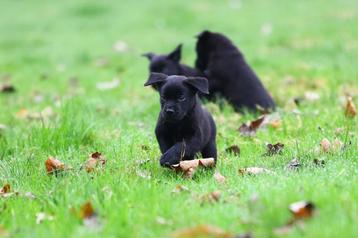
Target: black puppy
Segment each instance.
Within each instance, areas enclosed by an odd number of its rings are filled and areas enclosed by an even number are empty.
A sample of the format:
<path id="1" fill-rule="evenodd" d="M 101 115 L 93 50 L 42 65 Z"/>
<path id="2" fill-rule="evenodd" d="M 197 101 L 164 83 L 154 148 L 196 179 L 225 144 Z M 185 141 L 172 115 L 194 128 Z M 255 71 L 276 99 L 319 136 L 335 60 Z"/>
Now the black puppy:
<path id="1" fill-rule="evenodd" d="M 161 55 L 157 55 L 153 53 L 147 53 L 142 55 L 148 58 L 150 62 L 149 69 L 150 72 L 162 73 L 168 75 L 184 75 L 189 77 L 190 76 L 203 76 L 203 74 L 199 71 L 193 68 L 186 65 L 180 63 L 181 58 L 181 54 L 182 44 L 180 44 L 170 53 L 166 55 L 165 54 Z"/>
<path id="2" fill-rule="evenodd" d="M 159 73 L 152 73 L 144 86 L 155 85 L 159 92 L 160 96 L 161 111 L 159 115 L 155 131 L 162 155 L 160 159 L 160 165 L 169 167 L 170 165 L 177 164 L 182 160 L 192 160 L 199 151 L 204 158 L 217 158 L 216 141 L 216 128 L 215 123 L 210 113 L 203 108 L 198 97 L 198 92 L 209 94 L 207 79 L 201 77 L 169 76 Z"/>
<path id="3" fill-rule="evenodd" d="M 196 63 L 196 68 L 200 71 L 204 72 L 205 77 L 209 78 L 210 92 L 219 92 L 234 106 L 236 110 L 241 111 L 245 108 L 254 111 L 256 110 L 258 106 L 264 109 L 274 109 L 275 104 L 272 98 L 262 84 L 257 76 L 246 61 L 242 53 L 233 44 L 228 38 L 221 34 L 204 31 L 198 35 L 198 40 L 196 46 L 197 56 Z"/>

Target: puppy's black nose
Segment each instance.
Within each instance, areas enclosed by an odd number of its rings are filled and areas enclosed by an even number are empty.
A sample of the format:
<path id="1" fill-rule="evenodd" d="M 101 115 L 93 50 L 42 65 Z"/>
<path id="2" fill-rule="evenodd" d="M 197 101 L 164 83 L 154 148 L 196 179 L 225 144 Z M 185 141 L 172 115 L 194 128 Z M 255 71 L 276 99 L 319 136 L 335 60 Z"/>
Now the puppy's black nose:
<path id="1" fill-rule="evenodd" d="M 174 114 L 175 110 L 174 112 L 174 109 L 169 108 L 165 110 L 166 114 L 170 115 Z"/>

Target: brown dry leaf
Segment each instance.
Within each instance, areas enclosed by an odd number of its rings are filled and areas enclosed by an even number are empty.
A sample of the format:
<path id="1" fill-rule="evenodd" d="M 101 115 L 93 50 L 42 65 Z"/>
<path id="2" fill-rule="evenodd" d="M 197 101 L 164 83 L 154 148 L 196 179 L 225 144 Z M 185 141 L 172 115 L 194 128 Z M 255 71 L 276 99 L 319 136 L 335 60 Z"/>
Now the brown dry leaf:
<path id="1" fill-rule="evenodd" d="M 257 119 L 248 123 L 245 123 L 240 126 L 238 130 L 239 130 L 240 134 L 244 136 L 255 136 L 256 134 L 257 129 L 260 127 L 265 118 L 265 116 L 262 116 Z"/>
<path id="2" fill-rule="evenodd" d="M 219 172 L 215 172 L 214 177 L 214 178 L 217 182 L 221 184 L 225 183 L 226 179 L 226 177 L 225 177 Z"/>
<path id="3" fill-rule="evenodd" d="M 83 222 L 86 227 L 92 229 L 100 229 L 101 227 L 101 225 L 98 219 L 97 213 L 95 212 L 91 203 L 89 202 L 87 202 L 81 206 L 79 215 Z"/>
<path id="4" fill-rule="evenodd" d="M 205 238 L 209 237 L 216 238 L 234 238 L 234 235 L 221 229 L 221 228 L 210 225 L 205 224 L 201 225 L 200 225 L 190 228 L 181 229 L 173 232 L 171 236 L 174 238 L 201 238 L 199 237 Z"/>
<path id="5" fill-rule="evenodd" d="M 331 144 L 329 140 L 326 138 L 324 138 L 320 143 L 322 151 L 325 152 L 329 152 L 331 148 Z"/>
<path id="6" fill-rule="evenodd" d="M 357 112 L 355 105 L 351 97 L 348 97 L 347 102 L 345 108 L 345 116 L 349 118 L 354 118 L 356 116 Z"/>
<path id="7" fill-rule="evenodd" d="M 300 168 L 301 166 L 301 165 L 298 159 L 296 158 L 294 158 L 288 163 L 287 168 L 287 169 L 291 170 L 295 170 Z"/>
<path id="8" fill-rule="evenodd" d="M 173 188 L 172 193 L 176 193 L 187 192 L 191 191 L 185 186 L 181 185 L 176 185 L 174 189 Z"/>
<path id="9" fill-rule="evenodd" d="M 106 164 L 106 160 L 102 155 L 100 152 L 95 152 L 91 154 L 90 154 L 89 158 L 86 162 L 84 167 L 88 173 L 92 172 L 97 168 L 100 166 L 102 167 Z"/>
<path id="10" fill-rule="evenodd" d="M 93 216 L 96 216 L 96 214 L 91 203 L 90 202 L 86 202 L 86 203 L 82 205 L 80 209 L 80 213 L 79 215 L 81 219 L 87 219 Z"/>
<path id="11" fill-rule="evenodd" d="M 312 216 L 314 212 L 315 208 L 315 206 L 312 202 L 304 201 L 300 201 L 298 202 L 297 202 L 290 204 L 289 209 L 293 214 L 295 219 L 307 218 Z"/>
<path id="12" fill-rule="evenodd" d="M 11 188 L 10 184 L 5 184 L 0 191 L 0 195 L 1 194 L 9 193 L 11 189 Z"/>
<path id="13" fill-rule="evenodd" d="M 203 196 L 202 199 L 203 202 L 207 202 L 212 203 L 217 202 L 219 201 L 221 196 L 221 192 L 217 190 L 218 191 L 214 191 Z"/>
<path id="14" fill-rule="evenodd" d="M 215 166 L 215 162 L 214 158 L 203 158 L 205 159 L 200 159 L 190 160 L 180 161 L 180 163 L 175 165 L 172 165 L 171 168 L 178 172 L 183 172 L 185 177 L 188 178 L 192 178 L 198 167 L 210 168 Z"/>
<path id="15" fill-rule="evenodd" d="M 58 160 L 53 157 L 49 157 L 45 162 L 45 164 L 46 170 L 48 174 L 53 174 L 57 175 L 58 172 L 61 172 L 65 170 L 65 166 L 64 163 Z"/>
<path id="16" fill-rule="evenodd" d="M 279 142 L 275 144 L 267 144 L 267 152 L 264 154 L 267 156 L 271 156 L 277 154 L 281 154 L 284 147 L 284 144 L 283 144 Z"/>
<path id="17" fill-rule="evenodd" d="M 272 171 L 265 168 L 257 167 L 249 167 L 247 168 L 243 168 L 239 169 L 239 173 L 242 175 L 256 175 L 264 173 L 272 173 Z"/>
<path id="18" fill-rule="evenodd" d="M 8 83 L 3 83 L 5 84 L 0 85 L 0 92 L 3 93 L 12 93 L 16 92 L 16 90 L 14 86 L 12 84 Z"/>
<path id="19" fill-rule="evenodd" d="M 224 150 L 228 153 L 230 153 L 236 155 L 240 155 L 240 150 L 239 146 L 235 145 L 233 145 L 229 147 Z"/>

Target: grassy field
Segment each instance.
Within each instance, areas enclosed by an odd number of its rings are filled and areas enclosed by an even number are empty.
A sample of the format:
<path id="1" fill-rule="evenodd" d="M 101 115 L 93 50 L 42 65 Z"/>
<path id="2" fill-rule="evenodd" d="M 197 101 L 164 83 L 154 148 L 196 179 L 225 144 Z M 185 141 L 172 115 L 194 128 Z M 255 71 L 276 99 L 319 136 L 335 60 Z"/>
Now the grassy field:
<path id="1" fill-rule="evenodd" d="M 343 110 L 347 95 L 353 96 L 353 100 L 358 104 L 358 2 L 353 0 L 311 1 L 256 0 L 244 1 L 163 1 L 22 1 L 2 0 L 0 13 L 0 83 L 9 82 L 17 89 L 15 93 L 0 93 L 0 187 L 10 183 L 11 190 L 20 193 L 6 198 L 0 196 L 0 237 L 170 237 L 173 231 L 202 224 L 212 225 L 234 234 L 250 233 L 255 237 L 276 237 L 275 229 L 286 224 L 293 217 L 288 208 L 291 203 L 302 200 L 312 201 L 317 207 L 314 216 L 295 226 L 283 237 L 358 237 L 358 174 L 357 119 L 346 119 Z M 158 95 L 152 89 L 142 87 L 148 76 L 148 61 L 139 54 L 149 51 L 167 53 L 179 43 L 184 43 L 183 62 L 192 65 L 195 58 L 195 35 L 204 29 L 225 33 L 240 47 L 277 102 L 281 125 L 277 128 L 268 127 L 259 130 L 255 138 L 241 137 L 237 130 L 241 124 L 259 115 L 238 115 L 228 106 L 220 107 L 212 103 L 206 103 L 217 123 L 219 160 L 216 170 L 227 178 L 224 184 L 217 183 L 213 177 L 213 171 L 199 171 L 191 181 L 160 167 L 158 159 L 160 153 L 154 134 L 154 128 L 159 110 Z M 108 159 L 104 168 L 90 174 L 80 169 L 90 153 L 100 151 Z M 46 174 L 44 162 L 51 155 L 73 168 L 57 177 Z M 80 207 L 89 200 L 97 214 L 97 225 L 84 225 L 78 214 Z M 322 138 L 343 141 L 344 148 L 325 153 L 319 150 Z M 237 170 L 246 167 L 264 167 L 275 172 L 254 176 L 241 176 Z M 266 144 L 278 142 L 285 144 L 283 154 L 265 157 Z M 101 92 L 96 84 L 120 79 L 119 87 Z M 217 190 L 221 192 L 220 201 L 212 203 L 203 201 L 203 196 Z M 297 171 L 286 170 L 286 166 L 294 157 L 299 159 L 301 166 Z M 240 156 L 224 152 L 230 145 L 239 145 L 241 152 Z M 37 223 L 36 219 L 40 211 L 53 217 Z M 171 192 L 178 185 L 186 186 L 190 191 L 175 193 Z M 298 107 L 292 102 L 295 97 L 306 98 Z M 325 166 L 315 166 L 313 159 L 325 160 Z M 25 192 L 31 192 L 35 199 L 25 196 Z"/>

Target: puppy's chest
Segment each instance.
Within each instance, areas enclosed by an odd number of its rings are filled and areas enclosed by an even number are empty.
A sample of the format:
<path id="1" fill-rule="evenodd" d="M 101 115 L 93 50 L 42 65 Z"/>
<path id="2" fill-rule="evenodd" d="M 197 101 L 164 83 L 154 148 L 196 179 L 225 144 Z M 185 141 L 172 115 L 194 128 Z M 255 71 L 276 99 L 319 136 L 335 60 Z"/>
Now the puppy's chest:
<path id="1" fill-rule="evenodd" d="M 195 132 L 194 128 L 191 128 L 191 126 L 172 126 L 174 127 L 170 127 L 166 128 L 167 133 L 169 138 L 174 142 L 179 142 L 183 140 L 185 138 L 191 137 Z"/>

